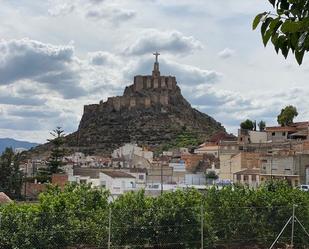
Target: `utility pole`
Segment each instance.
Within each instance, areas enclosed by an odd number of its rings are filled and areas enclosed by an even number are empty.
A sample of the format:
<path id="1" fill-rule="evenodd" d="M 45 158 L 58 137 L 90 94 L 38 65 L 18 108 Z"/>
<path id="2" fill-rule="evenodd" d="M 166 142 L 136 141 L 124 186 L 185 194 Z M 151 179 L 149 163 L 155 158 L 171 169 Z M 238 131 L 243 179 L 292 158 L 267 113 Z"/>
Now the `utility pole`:
<path id="1" fill-rule="evenodd" d="M 205 248 L 204 247 L 204 240 L 203 242 L 204 238 L 204 215 L 203 204 L 202 202 L 201 209 L 201 249 Z"/>
<path id="2" fill-rule="evenodd" d="M 112 248 L 111 247 L 111 225 L 112 211 L 110 207 L 109 212 L 109 218 L 108 233 L 108 249 Z"/>
<path id="3" fill-rule="evenodd" d="M 161 174 L 160 173 L 161 176 L 161 196 L 163 193 L 163 164 L 161 161 L 161 170 L 160 168 Z"/>

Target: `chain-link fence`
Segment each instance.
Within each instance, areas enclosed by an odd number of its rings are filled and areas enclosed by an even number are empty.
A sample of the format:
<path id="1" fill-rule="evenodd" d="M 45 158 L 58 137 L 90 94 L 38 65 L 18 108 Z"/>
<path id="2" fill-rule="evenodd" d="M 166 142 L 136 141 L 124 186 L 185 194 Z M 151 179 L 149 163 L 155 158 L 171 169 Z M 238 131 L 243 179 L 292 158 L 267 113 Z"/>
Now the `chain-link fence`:
<path id="1" fill-rule="evenodd" d="M 175 248 L 179 249 L 192 248 L 268 248 L 272 243 L 292 214 L 292 207 L 275 206 L 267 207 L 232 207 L 228 206 L 218 206 L 216 210 L 209 211 L 209 207 L 202 205 L 198 207 L 190 208 L 175 207 L 167 209 L 158 207 L 150 209 L 128 209 L 113 207 L 93 212 L 66 212 L 49 212 L 37 209 L 35 206 L 22 209 L 0 212 L 0 249 L 16 249 L 20 248 L 27 249 L 72 248 L 137 248 L 170 249 Z M 309 248 L 309 238 L 303 228 L 295 224 L 295 229 L 293 236 L 295 248 Z M 284 248 L 291 240 L 291 224 L 288 224 L 274 248 Z M 302 207 L 298 207 L 295 212 L 299 214 L 298 219 L 303 221 L 304 228 L 308 228 L 309 221 L 305 219 L 304 212 L 298 212 Z"/>

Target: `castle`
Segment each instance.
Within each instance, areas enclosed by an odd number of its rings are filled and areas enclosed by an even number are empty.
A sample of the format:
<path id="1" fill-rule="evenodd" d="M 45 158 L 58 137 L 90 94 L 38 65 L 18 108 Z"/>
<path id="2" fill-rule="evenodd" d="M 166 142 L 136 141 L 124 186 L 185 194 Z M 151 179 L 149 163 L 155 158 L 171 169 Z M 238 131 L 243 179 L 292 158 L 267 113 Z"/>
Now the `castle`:
<path id="1" fill-rule="evenodd" d="M 92 112 L 98 109 L 100 110 L 119 111 L 126 109 L 130 110 L 135 108 L 139 109 L 139 108 L 143 109 L 148 108 L 154 106 L 162 106 L 160 107 L 168 106 L 170 103 L 169 96 L 171 92 L 179 89 L 177 86 L 176 77 L 172 76 L 161 76 L 159 68 L 158 56 L 160 55 L 158 52 L 154 53 L 156 58 L 154 63 L 154 67 L 151 75 L 138 75 L 134 77 L 134 81 L 133 85 L 126 87 L 123 96 L 111 97 L 105 102 L 101 101 L 99 105 L 96 104 L 92 105 L 88 105 L 84 107 L 84 113 Z"/>

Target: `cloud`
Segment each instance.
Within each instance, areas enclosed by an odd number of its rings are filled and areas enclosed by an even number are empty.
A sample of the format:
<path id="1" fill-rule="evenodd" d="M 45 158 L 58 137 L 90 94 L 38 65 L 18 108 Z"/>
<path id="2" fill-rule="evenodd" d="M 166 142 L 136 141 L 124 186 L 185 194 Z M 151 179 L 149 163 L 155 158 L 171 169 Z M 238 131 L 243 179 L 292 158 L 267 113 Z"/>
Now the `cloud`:
<path id="1" fill-rule="evenodd" d="M 61 2 L 63 3 L 54 4 L 52 8 L 48 9 L 48 13 L 52 16 L 54 17 L 67 15 L 71 13 L 75 10 L 75 5 L 71 3 L 65 2 Z"/>
<path id="2" fill-rule="evenodd" d="M 123 53 L 130 55 L 141 55 L 151 53 L 155 51 L 166 52 L 173 54 L 189 54 L 194 51 L 202 49 L 203 47 L 202 43 L 194 38 L 193 36 L 186 36 L 178 31 L 167 31 L 163 32 L 155 29 L 151 29 L 149 30 L 145 30 L 137 40 L 130 46 L 125 49 Z"/>
<path id="3" fill-rule="evenodd" d="M 46 107 L 41 109 L 33 108 L 21 108 L 15 108 L 8 111 L 7 114 L 11 116 L 24 117 L 38 118 L 42 118 L 46 119 L 49 118 L 53 118 L 59 116 L 59 112 L 54 110 L 48 110 Z"/>
<path id="4" fill-rule="evenodd" d="M 17 105 L 32 106 L 38 106 L 42 105 L 46 103 L 46 100 L 34 97 L 22 98 L 24 97 L 14 96 L 3 96 L 1 93 L 0 96 L 0 104 L 10 105 L 14 105 L 19 106 Z"/>
<path id="5" fill-rule="evenodd" d="M 96 52 L 88 53 L 88 56 L 90 64 L 98 66 L 115 66 L 120 64 L 120 59 L 115 56 L 114 54 L 104 51 L 98 51 Z"/>
<path id="6" fill-rule="evenodd" d="M 106 7 L 102 7 L 99 9 L 90 9 L 85 13 L 86 18 L 97 21 L 101 20 L 105 20 L 109 21 L 114 24 L 117 25 L 122 22 L 127 21 L 135 17 L 137 13 L 133 10 L 125 9 L 119 7 L 111 6 L 104 6 Z"/>
<path id="7" fill-rule="evenodd" d="M 74 48 L 71 46 L 57 46 L 28 39 L 22 39 L 18 40 L 0 40 L 0 53 L 1 57 L 0 66 L 0 85 L 8 85 L 23 80 L 29 80 L 43 84 L 50 89 L 59 93 L 66 98 L 71 98 L 80 96 L 84 96 L 86 92 L 80 85 L 79 65 L 74 55 Z"/>
<path id="8" fill-rule="evenodd" d="M 50 0 L 50 7 L 48 10 L 49 15 L 54 17 L 65 16 L 70 14 L 74 12 L 88 19 L 96 21 L 104 20 L 109 22 L 114 25 L 118 25 L 122 22 L 130 20 L 136 16 L 136 11 L 130 9 L 124 8 L 120 5 L 112 4 L 103 0 Z M 105 1 L 104 5 L 101 4 Z"/>
<path id="9" fill-rule="evenodd" d="M 225 49 L 219 52 L 218 55 L 219 57 L 223 59 L 227 59 L 235 55 L 235 50 L 233 50 L 229 48 L 225 48 Z"/>
<path id="10" fill-rule="evenodd" d="M 204 83 L 211 84 L 218 82 L 222 76 L 221 73 L 211 70 L 202 69 L 194 66 L 183 64 L 178 63 L 171 60 L 161 59 L 159 60 L 160 66 L 161 75 L 175 75 L 179 84 L 184 85 L 195 85 Z M 143 58 L 133 63 L 129 64 L 127 70 L 124 74 L 127 79 L 132 79 L 134 75 L 141 74 L 151 74 L 152 69 L 154 61 L 150 59 Z"/>

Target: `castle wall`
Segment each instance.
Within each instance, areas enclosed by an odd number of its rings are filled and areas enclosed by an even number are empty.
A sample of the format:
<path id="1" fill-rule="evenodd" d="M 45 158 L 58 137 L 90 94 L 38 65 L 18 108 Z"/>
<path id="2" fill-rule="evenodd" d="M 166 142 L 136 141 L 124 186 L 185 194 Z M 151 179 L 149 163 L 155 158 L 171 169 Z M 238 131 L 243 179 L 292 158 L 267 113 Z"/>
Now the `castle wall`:
<path id="1" fill-rule="evenodd" d="M 172 90 L 176 89 L 176 83 L 177 85 L 176 78 L 173 76 L 166 76 L 154 77 L 150 75 L 144 76 L 139 75 L 134 77 L 134 83 L 133 87 L 134 91 L 140 91 L 144 89 L 154 88 L 155 89 L 161 88 L 166 89 Z"/>
<path id="2" fill-rule="evenodd" d="M 135 97 L 131 97 L 130 99 L 130 103 L 129 108 L 134 108 L 136 105 L 136 98 Z"/>
<path id="3" fill-rule="evenodd" d="M 160 104 L 164 105 L 168 105 L 168 95 L 166 94 L 162 94 L 164 95 L 160 95 Z"/>
<path id="4" fill-rule="evenodd" d="M 99 105 L 95 104 L 90 104 L 92 105 L 85 105 L 84 108 L 84 113 L 88 113 L 95 112 L 97 109 Z"/>
<path id="5" fill-rule="evenodd" d="M 121 97 L 115 97 L 111 100 L 113 100 L 112 104 L 113 102 L 113 108 L 117 111 L 119 111 L 121 108 Z"/>
<path id="6" fill-rule="evenodd" d="M 146 82 L 146 87 L 147 89 L 152 87 L 152 82 L 151 77 L 147 77 Z"/>
<path id="7" fill-rule="evenodd" d="M 159 88 L 159 81 L 156 77 L 153 81 L 153 88 L 156 88 L 154 89 Z"/>
<path id="8" fill-rule="evenodd" d="M 160 80 L 161 80 L 161 88 L 166 88 L 167 87 L 166 84 L 165 80 L 165 76 L 162 76 Z"/>
<path id="9" fill-rule="evenodd" d="M 135 91 L 139 91 L 143 89 L 144 88 L 143 81 L 143 76 L 135 76 L 134 79 L 134 87 Z"/>
<path id="10" fill-rule="evenodd" d="M 134 93 L 140 91 L 144 89 L 158 89 L 175 90 L 177 84 L 175 76 L 164 76 L 154 77 L 150 75 L 145 76 L 139 75 L 134 77 L 134 84 L 126 88 L 123 96 L 113 97 L 108 98 L 107 102 L 100 101 L 100 105 L 88 105 L 84 106 L 84 113 L 88 113 L 98 111 L 98 110 L 102 111 L 106 108 L 115 110 L 120 111 L 121 109 L 141 107 L 148 108 L 154 105 L 158 104 L 165 105 L 169 105 L 169 96 L 167 92 L 156 93 L 150 96 L 140 97 L 133 97 Z"/>
<path id="11" fill-rule="evenodd" d="M 144 100 L 144 104 L 146 108 L 149 108 L 151 105 L 151 98 L 150 97 L 146 97 Z"/>

